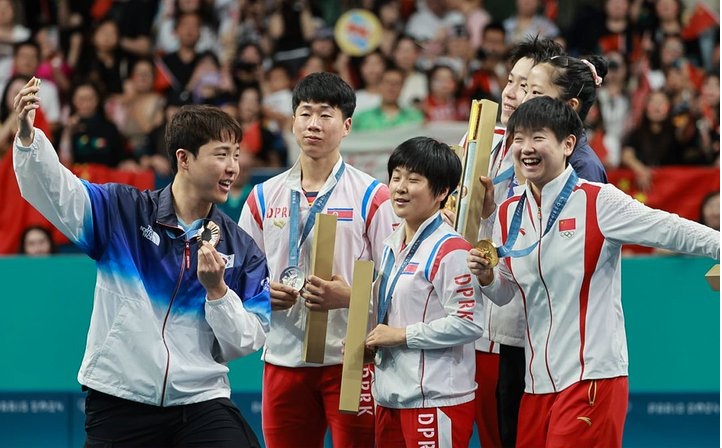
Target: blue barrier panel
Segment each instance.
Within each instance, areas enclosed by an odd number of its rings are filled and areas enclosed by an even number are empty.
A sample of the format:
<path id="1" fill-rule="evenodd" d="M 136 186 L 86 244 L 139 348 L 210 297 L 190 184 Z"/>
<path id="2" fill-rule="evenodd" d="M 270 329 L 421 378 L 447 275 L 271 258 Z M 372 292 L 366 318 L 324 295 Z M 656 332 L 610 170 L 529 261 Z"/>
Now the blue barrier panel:
<path id="1" fill-rule="evenodd" d="M 719 446 L 720 322 L 719 294 L 710 290 L 702 275 L 714 264 L 709 260 L 687 257 L 640 258 L 623 259 L 623 298 L 630 357 L 630 408 L 625 432 L 624 447 L 671 446 Z M 0 318 L 0 447 L 81 447 L 84 439 L 83 395 L 79 391 L 76 377 L 82 356 L 91 312 L 95 272 L 93 261 L 82 255 L 67 255 L 36 259 L 15 257 L 0 258 L 0 280 L 4 308 Z M 262 362 L 258 353 L 229 363 L 233 398 L 256 432 L 260 435 L 260 398 Z"/>
<path id="2" fill-rule="evenodd" d="M 656 394 L 652 393 L 631 394 L 623 443 L 623 447 L 652 447 L 659 448 L 688 447 L 703 448 L 720 446 L 720 406 L 719 393 Z"/>
<path id="3" fill-rule="evenodd" d="M 0 444 L 7 448 L 54 448 L 70 446 L 71 410 L 71 395 L 67 393 L 58 393 L 16 392 L 0 394 Z"/>
<path id="4" fill-rule="evenodd" d="M 645 448 L 690 447 L 703 448 L 720 446 L 720 435 L 719 431 L 720 407 L 719 394 L 712 393 L 660 394 L 639 393 L 630 395 L 629 408 L 625 429 L 623 447 L 628 448 Z M 7 448 L 81 448 L 84 441 L 84 416 L 83 411 L 84 393 L 39 393 L 35 392 L 17 393 L 0 393 L 0 445 Z M 261 440 L 261 393 L 234 393 L 232 398 L 257 435 Z M 475 431 L 470 446 L 479 446 L 478 438 Z"/>

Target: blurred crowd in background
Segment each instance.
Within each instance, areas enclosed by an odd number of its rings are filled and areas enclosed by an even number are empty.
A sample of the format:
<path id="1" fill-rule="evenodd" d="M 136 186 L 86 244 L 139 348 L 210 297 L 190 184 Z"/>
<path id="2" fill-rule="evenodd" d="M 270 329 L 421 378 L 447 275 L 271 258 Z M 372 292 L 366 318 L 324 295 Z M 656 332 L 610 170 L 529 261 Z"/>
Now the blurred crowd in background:
<path id="1" fill-rule="evenodd" d="M 606 0 L 586 1 L 542 0 L 345 0 L 0 0 L 0 160 L 10 154 L 16 125 L 11 99 L 32 76 L 41 78 L 41 112 L 36 125 L 52 138 L 64 165 L 99 164 L 128 173 L 152 172 L 152 186 L 164 186 L 172 177 L 163 147 L 163 126 L 181 105 L 202 103 L 219 106 L 238 119 L 244 129 L 241 175 L 226 207 L 228 214 L 238 214 L 249 188 L 249 173 L 258 167 L 284 168 L 290 163 L 284 134 L 292 117 L 291 92 L 297 79 L 316 71 L 335 71 L 357 90 L 358 101 L 353 124 L 353 132 L 367 132 L 412 123 L 467 120 L 472 98 L 498 101 L 507 79 L 507 51 L 517 42 L 534 35 L 556 39 L 573 56 L 600 54 L 608 60 L 608 71 L 598 92 L 598 100 L 586 120 L 590 143 L 608 169 L 631 168 L 640 191 L 650 188 L 653 168 L 672 165 L 719 166 L 720 69 L 719 64 L 719 3 L 672 0 Z M 352 57 L 339 50 L 333 31 L 338 18 L 352 7 L 369 10 L 381 21 L 380 47 L 365 56 Z M 394 121 L 378 115 L 381 104 L 397 107 Z M 717 193 L 717 225 L 719 229 L 719 197 Z"/>

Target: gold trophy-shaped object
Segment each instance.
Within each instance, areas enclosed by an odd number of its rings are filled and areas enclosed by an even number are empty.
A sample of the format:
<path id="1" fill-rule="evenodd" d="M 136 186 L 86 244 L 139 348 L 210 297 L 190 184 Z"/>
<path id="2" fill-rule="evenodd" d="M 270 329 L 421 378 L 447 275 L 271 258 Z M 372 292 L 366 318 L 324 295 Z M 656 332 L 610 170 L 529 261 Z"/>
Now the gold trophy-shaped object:
<path id="1" fill-rule="evenodd" d="M 487 100 L 472 100 L 467 136 L 463 146 L 452 147 L 462 161 L 462 174 L 457 191 L 448 199 L 446 207 L 455 212 L 455 230 L 461 234 L 466 240 L 473 244 L 477 241 L 485 191 L 478 179 L 481 175 L 488 176 L 490 157 L 493 144 L 494 131 L 498 107 L 497 103 Z"/>

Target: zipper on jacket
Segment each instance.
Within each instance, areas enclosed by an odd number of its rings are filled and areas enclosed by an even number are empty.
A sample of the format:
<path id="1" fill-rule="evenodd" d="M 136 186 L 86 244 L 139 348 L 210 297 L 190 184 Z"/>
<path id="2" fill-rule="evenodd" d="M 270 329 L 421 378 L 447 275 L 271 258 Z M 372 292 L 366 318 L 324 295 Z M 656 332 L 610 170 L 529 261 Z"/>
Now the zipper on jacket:
<path id="1" fill-rule="evenodd" d="M 538 211 L 539 227 L 540 231 L 537 249 L 538 260 L 537 258 L 538 265 L 539 277 L 542 282 L 546 293 L 549 310 L 549 328 L 546 340 L 545 349 L 544 351 L 546 368 L 552 386 L 555 393 L 557 392 L 555 383 L 549 366 L 548 355 L 548 351 L 549 343 L 553 321 L 552 320 L 552 310 L 550 296 L 548 287 L 544 279 L 541 267 L 541 253 L 543 232 L 541 234 L 541 229 L 543 229 L 542 214 L 541 207 L 538 205 Z"/>
<path id="2" fill-rule="evenodd" d="M 190 269 L 190 242 L 186 239 L 185 246 L 185 253 L 184 251 L 185 257 L 184 256 L 185 261 L 185 265 L 186 269 Z"/>
<path id="3" fill-rule="evenodd" d="M 181 267 L 176 285 L 170 300 L 163 322 L 161 334 L 163 344 L 167 355 L 165 372 L 162 386 L 160 406 L 164 406 L 165 397 L 169 372 L 170 362 L 170 351 L 165 336 L 166 327 L 174 301 L 180 288 L 186 267 L 190 270 L 190 241 L 185 241 L 184 258 L 185 263 L 181 263 Z"/>

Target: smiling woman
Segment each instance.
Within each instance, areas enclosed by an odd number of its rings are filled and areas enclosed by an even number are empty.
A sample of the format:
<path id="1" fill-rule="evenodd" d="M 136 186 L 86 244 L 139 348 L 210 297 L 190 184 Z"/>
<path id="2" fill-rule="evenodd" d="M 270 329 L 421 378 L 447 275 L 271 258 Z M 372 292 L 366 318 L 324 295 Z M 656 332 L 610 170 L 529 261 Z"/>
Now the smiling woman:
<path id="1" fill-rule="evenodd" d="M 438 435 L 438 440 L 454 440 L 454 446 L 468 446 L 475 415 L 475 356 L 472 342 L 482 334 L 482 329 L 473 314 L 480 294 L 464 261 L 471 245 L 442 220 L 440 210 L 461 177 L 461 161 L 448 145 L 426 137 L 416 137 L 404 142 L 393 151 L 388 162 L 389 184 L 394 210 L 404 220 L 386 241 L 384 255 L 374 289 L 377 306 L 377 325 L 366 338 L 366 347 L 377 352 L 373 395 L 377 403 L 376 426 L 376 446 L 419 446 L 429 444 L 430 434 Z"/>
<path id="2" fill-rule="evenodd" d="M 485 296 L 498 305 L 507 305 L 519 291 L 524 300 L 526 335 L 525 391 L 520 408 L 517 446 L 621 446 L 628 403 L 628 362 L 625 323 L 621 301 L 621 250 L 623 244 L 639 244 L 718 259 L 720 255 L 719 232 L 669 213 L 646 207 L 612 185 L 583 180 L 566 162 L 581 128 L 581 121 L 571 106 L 559 100 L 544 96 L 525 101 L 512 115 L 508 124 L 514 158 L 527 178 L 526 187 L 516 189 L 513 196 L 500 205 L 495 219 L 494 242 L 502 261 L 494 268 L 478 249 L 469 250 L 468 266 L 477 279 Z"/>
<path id="3" fill-rule="evenodd" d="M 406 230 L 406 240 L 410 242 L 420 224 L 439 211 L 445 204 L 449 194 L 456 188 L 461 175 L 461 163 L 457 155 L 445 144 L 427 137 L 416 137 L 401 143 L 392 153 L 388 162 L 389 186 L 393 207 L 397 216 L 403 219 Z"/>

